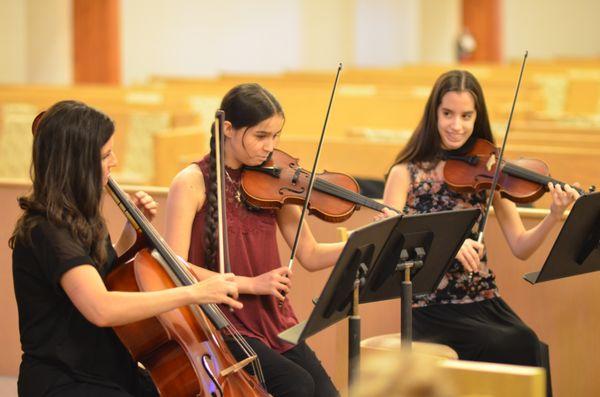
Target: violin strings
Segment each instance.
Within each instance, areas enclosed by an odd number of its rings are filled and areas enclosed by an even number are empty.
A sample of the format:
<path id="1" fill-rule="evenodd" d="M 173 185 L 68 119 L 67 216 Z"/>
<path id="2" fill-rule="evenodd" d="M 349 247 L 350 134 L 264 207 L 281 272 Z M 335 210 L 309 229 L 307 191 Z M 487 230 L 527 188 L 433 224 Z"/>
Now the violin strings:
<path id="1" fill-rule="evenodd" d="M 339 186 L 327 181 L 317 179 L 316 184 L 317 189 L 321 190 L 325 192 L 347 200 L 373 209 L 380 210 L 384 207 L 376 202 L 367 199 L 360 195 L 345 188 Z"/>
<path id="2" fill-rule="evenodd" d="M 368 199 L 361 195 L 348 189 L 329 182 L 318 177 L 315 181 L 315 188 L 319 190 L 347 200 L 373 209 L 380 210 L 383 206 L 376 202 Z M 306 175 L 309 175 L 308 171 L 302 169 L 300 172 Z"/>
<path id="3" fill-rule="evenodd" d="M 505 172 L 518 177 L 542 184 L 546 184 L 549 182 L 559 183 L 559 184 L 563 185 L 563 183 L 554 179 L 534 172 L 527 169 L 511 163 L 507 163 L 504 167 Z"/>

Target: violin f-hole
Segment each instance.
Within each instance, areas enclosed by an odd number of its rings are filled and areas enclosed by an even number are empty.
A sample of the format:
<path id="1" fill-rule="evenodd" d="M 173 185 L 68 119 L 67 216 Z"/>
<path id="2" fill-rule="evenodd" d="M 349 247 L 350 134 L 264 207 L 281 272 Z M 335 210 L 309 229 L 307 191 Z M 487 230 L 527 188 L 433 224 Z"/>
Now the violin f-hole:
<path id="1" fill-rule="evenodd" d="M 304 188 L 295 189 L 288 187 L 283 187 L 279 189 L 279 193 L 282 195 L 284 195 L 286 191 L 288 191 L 297 194 L 302 194 L 306 191 L 305 190 Z"/>

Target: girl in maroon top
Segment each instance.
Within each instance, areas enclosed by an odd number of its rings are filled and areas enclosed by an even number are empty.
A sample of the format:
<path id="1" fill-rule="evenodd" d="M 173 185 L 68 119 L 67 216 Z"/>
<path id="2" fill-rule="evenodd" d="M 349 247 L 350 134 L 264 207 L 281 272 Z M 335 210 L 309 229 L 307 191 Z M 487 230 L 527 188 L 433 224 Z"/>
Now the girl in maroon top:
<path id="1" fill-rule="evenodd" d="M 234 312 L 224 311 L 235 326 L 257 353 L 265 376 L 267 390 L 274 396 L 333 396 L 338 394 L 329 377 L 311 349 L 304 343 L 294 346 L 280 340 L 276 334 L 298 323 L 288 299 L 283 299 L 292 286 L 292 272 L 280 264 L 275 232 L 278 226 L 287 243 L 291 246 L 295 236 L 301 210 L 298 206 L 288 205 L 279 210 L 250 210 L 240 199 L 240 178 L 242 165 L 256 166 L 264 162 L 273 150 L 284 126 L 284 113 L 275 97 L 258 84 L 244 84 L 233 88 L 224 97 L 221 106 L 225 113 L 224 133 L 226 138 L 224 150 L 226 169 L 225 175 L 228 236 L 231 265 L 244 307 Z M 214 132 L 210 154 L 181 171 L 175 178 L 170 189 L 167 207 L 167 241 L 176 252 L 193 264 L 198 272 L 216 271 L 216 186 L 214 172 Z M 298 261 L 310 272 L 334 265 L 341 251 L 344 243 L 326 244 L 316 242 L 309 228 L 304 224 L 297 252 Z M 230 347 L 236 355 L 236 344 Z M 283 307 L 278 307 L 279 301 L 283 301 Z"/>

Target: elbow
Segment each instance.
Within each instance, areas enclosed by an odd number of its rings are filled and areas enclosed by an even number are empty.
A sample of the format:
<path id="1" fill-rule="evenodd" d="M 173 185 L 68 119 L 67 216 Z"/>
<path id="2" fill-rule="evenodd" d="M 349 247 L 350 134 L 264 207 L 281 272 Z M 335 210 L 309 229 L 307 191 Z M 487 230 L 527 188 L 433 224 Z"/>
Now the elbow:
<path id="1" fill-rule="evenodd" d="M 320 268 L 313 266 L 305 265 L 304 267 L 309 273 L 313 273 L 319 270 L 320 270 Z"/>
<path id="2" fill-rule="evenodd" d="M 95 305 L 84 313 L 82 313 L 87 320 L 94 325 L 101 328 L 110 327 L 116 325 L 112 312 L 109 307 L 109 305 Z"/>
<path id="3" fill-rule="evenodd" d="M 530 258 L 532 254 L 531 252 L 513 251 L 514 256 L 520 260 L 524 261 Z"/>
<path id="4" fill-rule="evenodd" d="M 319 270 L 319 268 L 316 264 L 309 260 L 301 260 L 299 257 L 298 260 L 299 263 L 302 267 L 303 268 L 310 273 L 313 273 Z"/>
<path id="5" fill-rule="evenodd" d="M 97 318 L 90 322 L 96 326 L 100 328 L 107 328 L 112 326 L 111 322 L 107 319 L 103 318 Z"/>

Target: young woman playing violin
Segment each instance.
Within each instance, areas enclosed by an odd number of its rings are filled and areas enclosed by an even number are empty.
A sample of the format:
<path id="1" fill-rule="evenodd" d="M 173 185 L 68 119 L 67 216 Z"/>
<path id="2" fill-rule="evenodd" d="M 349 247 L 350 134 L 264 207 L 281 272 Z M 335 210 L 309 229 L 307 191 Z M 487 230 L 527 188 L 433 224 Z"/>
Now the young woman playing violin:
<path id="1" fill-rule="evenodd" d="M 9 244 L 13 250 L 13 273 L 23 355 L 19 371 L 18 388 L 19 396 L 157 396 L 153 383 L 138 372 L 138 367 L 110 327 L 131 323 L 183 306 L 198 303 L 225 303 L 235 308 L 243 307 L 237 300 L 237 286 L 231 275 L 218 276 L 190 286 L 152 292 L 123 292 L 107 291 L 104 278 L 114 268 L 117 256 L 126 250 L 135 240 L 135 231 L 128 223 L 113 248 L 101 210 L 103 190 L 109 179 L 110 171 L 118 163 L 113 148 L 114 124 L 107 116 L 79 102 L 63 100 L 46 111 L 35 128 L 31 173 L 34 188 L 29 195 L 19 198 L 19 205 L 25 211 L 17 223 Z M 149 219 L 154 218 L 158 204 L 146 193 L 138 192 L 131 198 Z"/>
<path id="2" fill-rule="evenodd" d="M 456 350 L 461 359 L 539 366 L 549 361 L 547 357 L 542 357 L 538 337 L 511 309 L 499 295 L 494 276 L 486 261 L 484 245 L 477 242 L 475 237 L 464 242 L 451 266 L 434 293 L 416 300 L 413 317 L 414 339 L 433 341 L 449 345 Z M 414 214 L 473 207 L 485 208 L 485 193 L 458 193 L 449 189 L 443 179 L 444 159 L 447 154 L 461 153 L 478 138 L 493 140 L 482 89 L 473 75 L 465 71 L 449 71 L 438 78 L 428 99 L 422 119 L 406 146 L 401 150 L 387 177 L 384 195 L 384 203 L 395 208 L 403 208 L 405 213 Z M 560 219 L 566 208 L 578 197 L 578 193 L 567 184 L 563 190 L 560 185 L 548 185 L 553 200 L 549 215 L 531 230 L 526 230 L 514 204 L 495 192 L 493 202 L 495 213 L 504 235 L 514 255 L 525 260 L 538 248 L 550 230 Z"/>
<path id="3" fill-rule="evenodd" d="M 257 166 L 264 162 L 274 149 L 284 124 L 284 113 L 276 98 L 258 84 L 242 84 L 231 89 L 222 100 L 221 107 L 225 114 L 224 131 L 225 178 L 228 236 L 232 271 L 239 288 L 240 300 L 244 305 L 243 310 L 225 311 L 231 321 L 252 347 L 260 359 L 268 392 L 275 396 L 333 396 L 338 394 L 329 377 L 313 352 L 304 342 L 294 346 L 279 339 L 277 334 L 299 322 L 286 295 L 292 287 L 292 274 L 288 267 L 281 267 L 276 239 L 277 226 L 290 247 L 294 240 L 302 207 L 287 204 L 279 210 L 251 209 L 239 198 L 242 166 Z M 167 204 L 167 241 L 178 254 L 196 266 L 198 272 L 216 271 L 216 236 L 217 218 L 216 179 L 214 171 L 214 125 L 210 154 L 181 171 L 172 181 Z M 304 224 L 297 252 L 298 259 L 307 270 L 314 271 L 332 266 L 340 254 L 344 243 L 325 244 L 316 242 L 309 228 Z M 230 345 L 232 352 L 236 355 L 236 346 Z"/>

